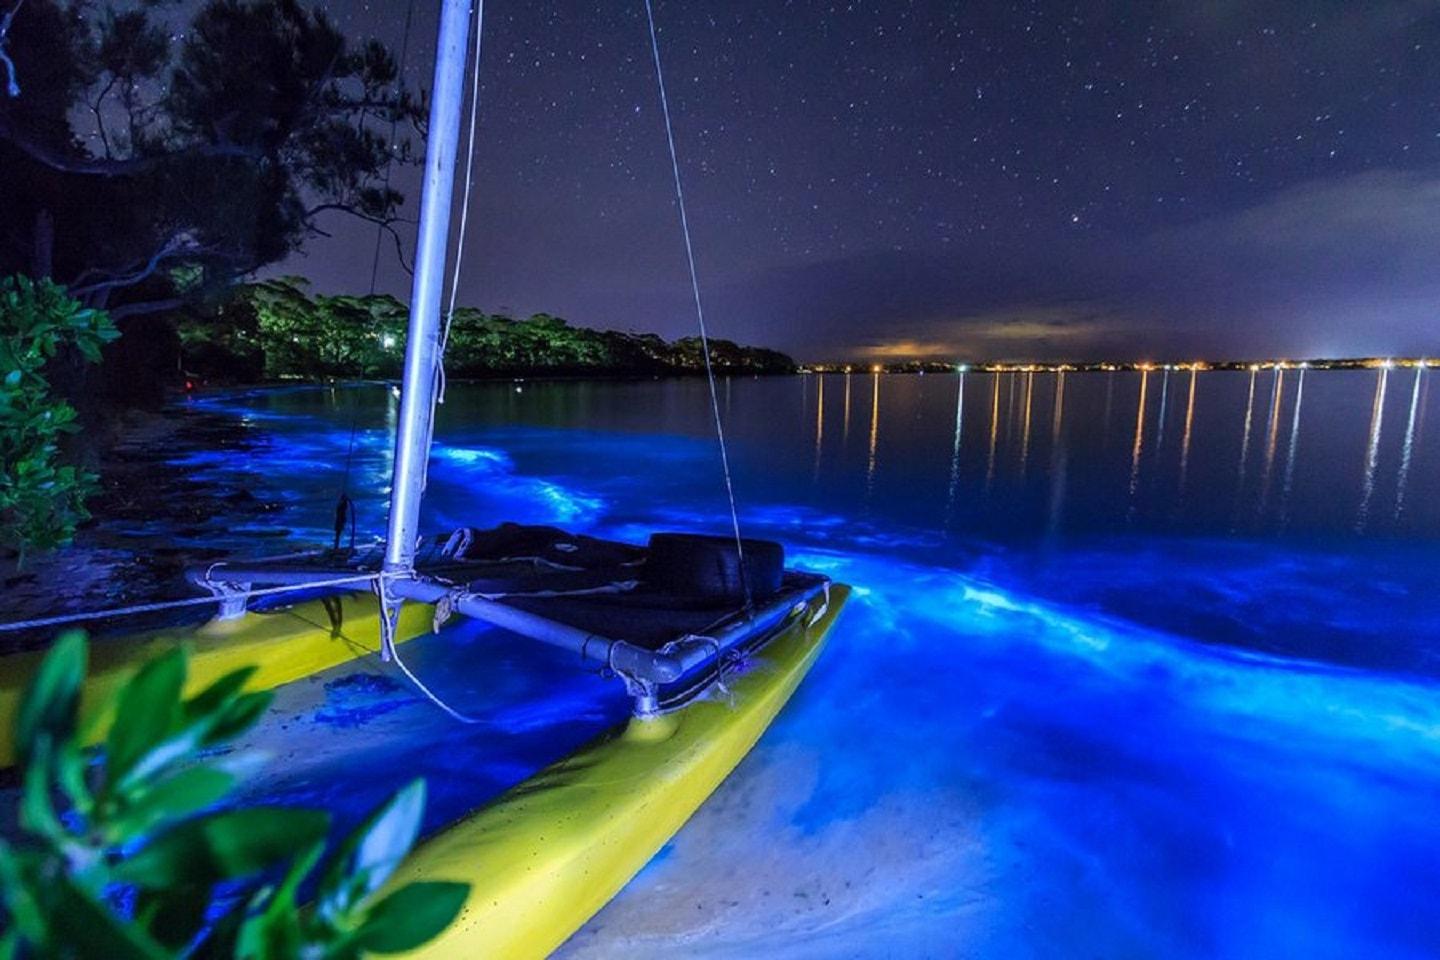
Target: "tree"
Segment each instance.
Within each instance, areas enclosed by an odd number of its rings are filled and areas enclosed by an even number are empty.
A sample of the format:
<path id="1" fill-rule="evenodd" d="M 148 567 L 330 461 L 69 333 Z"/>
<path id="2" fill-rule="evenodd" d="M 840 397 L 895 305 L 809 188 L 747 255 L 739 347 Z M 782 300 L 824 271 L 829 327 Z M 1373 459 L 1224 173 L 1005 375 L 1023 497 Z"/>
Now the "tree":
<path id="1" fill-rule="evenodd" d="M 166 310 L 228 287 L 259 268 L 285 258 L 309 236 L 324 233 L 320 219 L 332 211 L 361 218 L 390 233 L 400 253 L 397 211 L 403 197 L 389 185 L 388 165 L 413 160 L 408 140 L 395 132 L 421 129 L 425 105 L 405 85 L 390 51 L 373 39 L 353 47 L 324 15 L 293 0 L 207 0 L 174 45 L 162 20 L 168 0 L 147 0 L 133 9 L 98 8 L 83 0 L 0 0 L 0 79 L 0 131 L 0 275 L 17 271 L 54 279 L 89 307 L 107 307 L 114 319 Z"/>

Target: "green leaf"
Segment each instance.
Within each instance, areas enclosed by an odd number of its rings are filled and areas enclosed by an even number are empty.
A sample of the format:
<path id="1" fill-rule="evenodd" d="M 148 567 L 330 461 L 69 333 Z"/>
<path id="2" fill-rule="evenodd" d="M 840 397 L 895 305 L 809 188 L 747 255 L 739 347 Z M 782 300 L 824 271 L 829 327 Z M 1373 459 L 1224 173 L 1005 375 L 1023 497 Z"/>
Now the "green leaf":
<path id="1" fill-rule="evenodd" d="M 13 369 L 7 373 L 4 383 L 6 387 L 11 388 L 18 386 L 22 378 L 23 372 L 18 369 Z"/>
<path id="2" fill-rule="evenodd" d="M 421 825 L 425 802 L 425 782 L 417 779 L 396 793 L 353 832 L 338 849 L 327 871 L 317 897 L 322 915 L 335 918 L 349 913 L 366 897 L 380 888 L 399 865 L 415 842 Z"/>
<path id="3" fill-rule="evenodd" d="M 170 768 L 191 758 L 211 739 L 214 727 L 221 718 L 214 715 L 199 718 L 161 741 L 136 761 L 134 765 L 118 783 L 113 785 L 113 793 L 129 797 L 144 788 L 145 782 Z"/>
<path id="4" fill-rule="evenodd" d="M 169 735 L 177 724 L 181 693 L 187 672 L 188 652 L 183 646 L 148 662 L 125 686 L 120 694 L 106 746 L 106 771 L 108 780 L 113 784 L 123 780 L 139 759 Z"/>
<path id="5" fill-rule="evenodd" d="M 324 841 L 313 845 L 295 860 L 282 882 L 264 900 L 264 909 L 251 914 L 241 927 L 237 941 L 235 955 L 236 960 L 268 960 L 274 958 L 297 956 L 301 954 L 302 931 L 297 900 L 300 886 L 319 860 L 324 850 Z M 258 895 L 251 903 L 258 905 L 261 899 Z"/>
<path id="6" fill-rule="evenodd" d="M 15 725 L 14 740 L 14 753 L 21 765 L 27 761 L 39 736 L 44 735 L 52 742 L 57 744 L 69 737 L 75 728 L 78 705 L 87 662 L 87 648 L 85 635 L 77 630 L 61 635 L 44 659 L 22 698 Z"/>
<path id="7" fill-rule="evenodd" d="M 170 954 L 139 927 L 124 920 L 72 883 L 69 877 L 62 875 L 55 879 L 51 893 L 57 899 L 51 916 L 53 937 L 60 949 L 57 954 L 88 958 L 105 958 L 109 960 L 170 960 Z"/>
<path id="8" fill-rule="evenodd" d="M 239 694 L 258 668 L 253 665 L 234 670 L 216 680 L 199 693 L 185 702 L 184 709 L 187 718 L 192 719 L 217 710 L 233 700 Z"/>
<path id="9" fill-rule="evenodd" d="M 401 888 L 383 899 L 370 910 L 357 938 L 363 949 L 377 953 L 397 953 L 413 949 L 429 941 L 445 930 L 460 912 L 469 894 L 469 884 L 450 882 L 417 882 Z"/>
<path id="10" fill-rule="evenodd" d="M 179 948 L 193 941 L 196 934 L 206 926 L 206 918 L 212 901 L 212 887 L 207 884 L 175 887 L 160 891 L 140 890 L 134 900 L 134 919 L 153 939 L 170 948 Z"/>
<path id="11" fill-rule="evenodd" d="M 88 761 L 85 753 L 75 739 L 64 741 L 55 754 L 55 770 L 57 783 L 76 812 L 83 817 L 90 817 L 94 800 L 85 777 Z"/>
<path id="12" fill-rule="evenodd" d="M 266 690 L 241 695 L 223 709 L 205 739 L 205 746 L 211 746 L 232 739 L 243 733 L 259 721 L 273 700 L 275 692 Z"/>
<path id="13" fill-rule="evenodd" d="M 238 778 L 235 770 L 241 763 L 220 761 L 188 767 L 144 790 L 132 799 L 127 799 L 122 811 L 109 817 L 104 831 L 110 843 L 120 844 L 149 832 L 162 822 L 181 820 L 222 800 L 233 788 Z M 225 758 L 233 762 L 243 758 Z"/>
<path id="14" fill-rule="evenodd" d="M 46 739 L 39 746 L 25 769 L 19 813 L 19 819 L 22 829 L 47 839 L 57 845 L 64 844 L 66 837 L 66 832 L 55 810 L 50 793 L 50 775 L 52 763 L 52 752 Z"/>
<path id="15" fill-rule="evenodd" d="M 186 718 L 197 719 L 213 714 L 214 722 L 204 742 L 204 746 L 212 746 L 238 736 L 256 723 L 272 701 L 274 695 L 272 691 L 242 692 L 257 668 L 252 666 L 238 669 L 222 677 L 184 704 Z"/>
<path id="16" fill-rule="evenodd" d="M 32 890 L 22 858 L 0 838 L 0 901 L 4 904 L 8 919 L 14 928 L 13 932 L 20 934 L 32 942 L 39 943 L 45 939 L 48 926 L 45 913 L 38 898 Z"/>
<path id="17" fill-rule="evenodd" d="M 276 807 L 257 807 L 223 811 L 189 820 L 167 830 L 115 869 L 115 879 L 147 889 L 212 883 L 220 880 L 248 876 L 282 861 L 326 836 L 331 817 L 323 811 Z"/>

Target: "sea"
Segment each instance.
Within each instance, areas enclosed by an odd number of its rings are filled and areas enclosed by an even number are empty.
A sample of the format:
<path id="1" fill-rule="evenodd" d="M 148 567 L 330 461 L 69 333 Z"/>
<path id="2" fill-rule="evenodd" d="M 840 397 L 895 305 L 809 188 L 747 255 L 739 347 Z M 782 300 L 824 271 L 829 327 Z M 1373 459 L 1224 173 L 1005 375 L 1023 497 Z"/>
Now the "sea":
<path id="1" fill-rule="evenodd" d="M 1440 955 L 1440 403 L 1439 371 L 1400 366 L 1360 370 L 867 373 L 721 378 L 714 386 L 743 534 L 782 542 L 790 563 L 852 585 L 854 593 L 815 668 L 755 750 L 655 859 L 560 951 L 563 957 L 1196 957 L 1419 958 Z M 286 689 L 253 739 L 276 755 L 253 796 L 323 805 L 352 820 L 412 775 L 429 780 L 433 830 L 625 717 L 624 691 L 574 658 L 469 623 L 413 643 L 412 665 L 448 703 L 488 718 L 477 727 L 455 724 L 382 663 L 359 663 Z M 729 531 L 730 508 L 705 380 L 451 382 L 437 418 L 423 527 L 437 532 L 514 520 L 641 542 L 654 530 Z M 253 556 L 330 542 L 336 495 L 349 492 L 362 542 L 382 533 L 397 402 L 391 387 L 378 384 L 200 393 L 175 412 L 231 421 L 244 442 L 172 451 L 175 470 L 246 488 L 275 507 L 265 515 L 176 533 Z"/>

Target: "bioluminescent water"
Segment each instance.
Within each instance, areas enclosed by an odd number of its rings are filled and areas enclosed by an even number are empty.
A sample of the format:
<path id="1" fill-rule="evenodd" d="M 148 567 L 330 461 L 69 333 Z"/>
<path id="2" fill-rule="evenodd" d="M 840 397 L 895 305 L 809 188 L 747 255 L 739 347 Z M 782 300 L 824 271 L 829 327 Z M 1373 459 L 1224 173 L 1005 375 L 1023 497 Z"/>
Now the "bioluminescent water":
<path id="1" fill-rule="evenodd" d="M 1396 369 L 1348 372 L 840 375 L 721 382 L 745 533 L 784 541 L 793 562 L 855 585 L 855 595 L 814 672 L 762 742 L 670 845 L 563 950 L 570 957 L 1094 956 L 1099 957 L 1424 957 L 1440 953 L 1440 598 L 1440 457 L 1429 371 Z M 432 827 L 460 814 L 624 716 L 621 691 L 566 657 L 468 624 L 406 647 L 413 664 L 452 704 L 484 716 L 481 727 L 456 726 L 378 664 L 348 668 L 287 689 L 257 737 L 280 753 L 256 791 L 357 813 L 413 774 L 430 777 Z M 519 520 L 638 540 L 654 529 L 724 530 L 727 515 L 703 382 L 451 384 L 438 426 L 427 499 L 429 529 Z M 382 387 L 262 391 L 197 401 L 246 425 L 247 451 L 186 453 L 183 466 L 201 476 L 235 476 L 285 504 L 273 520 L 289 532 L 278 545 L 229 529 L 224 546 L 256 554 L 328 539 L 334 499 L 343 484 L 359 505 L 362 535 L 382 530 L 395 399 Z"/>

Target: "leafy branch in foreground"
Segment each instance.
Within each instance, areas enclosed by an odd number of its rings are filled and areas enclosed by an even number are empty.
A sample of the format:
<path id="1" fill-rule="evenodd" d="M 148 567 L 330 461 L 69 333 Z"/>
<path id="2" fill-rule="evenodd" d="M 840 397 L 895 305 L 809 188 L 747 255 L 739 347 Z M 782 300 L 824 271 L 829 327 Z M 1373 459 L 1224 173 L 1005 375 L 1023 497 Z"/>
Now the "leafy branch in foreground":
<path id="1" fill-rule="evenodd" d="M 21 563 L 27 549 L 46 549 L 70 541 L 77 523 L 89 517 L 84 501 L 96 488 L 95 475 L 61 460 L 60 436 L 77 431 L 75 408 L 52 395 L 47 367 L 66 351 L 73 350 L 86 362 L 99 361 L 102 346 L 120 336 L 104 311 L 86 308 L 53 283 L 17 276 L 0 279 L 0 426 L 0 549 L 15 550 Z"/>
<path id="2" fill-rule="evenodd" d="M 0 958 L 52 957 L 145 960 L 200 958 L 343 960 L 412 949 L 435 937 L 455 918 L 469 889 L 464 883 L 413 883 L 381 895 L 381 890 L 418 837 L 425 799 L 424 781 L 415 781 L 395 794 L 338 846 L 323 867 L 331 818 L 325 811 L 280 806 L 227 807 L 222 802 L 259 760 L 255 755 L 216 750 L 253 726 L 271 703 L 271 693 L 244 690 L 255 668 L 235 670 L 189 698 L 184 697 L 189 653 L 181 647 L 147 662 L 106 707 L 81 720 L 80 702 L 88 655 L 84 635 L 70 632 L 55 642 L 21 701 L 12 736 L 23 772 L 18 827 L 6 831 L 15 841 L 0 844 Z M 113 719 L 100 751 L 85 750 L 106 717 Z"/>

